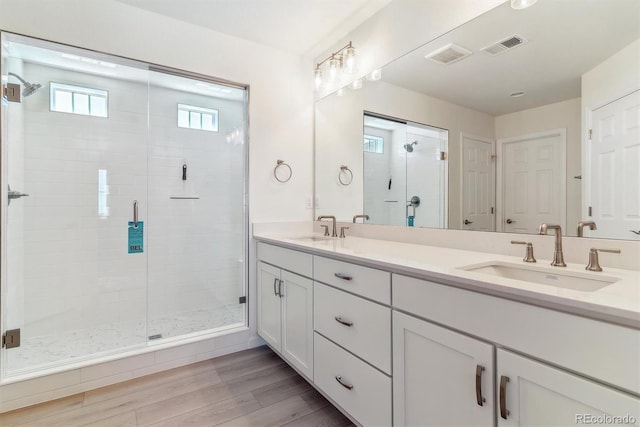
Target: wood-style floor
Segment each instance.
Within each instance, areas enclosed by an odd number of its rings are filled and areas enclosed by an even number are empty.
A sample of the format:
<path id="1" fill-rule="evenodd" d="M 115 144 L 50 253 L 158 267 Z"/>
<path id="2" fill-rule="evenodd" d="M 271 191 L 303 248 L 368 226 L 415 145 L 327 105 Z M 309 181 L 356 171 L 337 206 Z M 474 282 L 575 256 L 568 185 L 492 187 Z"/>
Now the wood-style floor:
<path id="1" fill-rule="evenodd" d="M 349 426 L 353 424 L 266 346 L 260 347 L 113 385 L 22 409 L 0 414 L 0 426 L 28 425 L 69 427 L 82 426 L 122 427 L 127 426 L 330 426 Z"/>

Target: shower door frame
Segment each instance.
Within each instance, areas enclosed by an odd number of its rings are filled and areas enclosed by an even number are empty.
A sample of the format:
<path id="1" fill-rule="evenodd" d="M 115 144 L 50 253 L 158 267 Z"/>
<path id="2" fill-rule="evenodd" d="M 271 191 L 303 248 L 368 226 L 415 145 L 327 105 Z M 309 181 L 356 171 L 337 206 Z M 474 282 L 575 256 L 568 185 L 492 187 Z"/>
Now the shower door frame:
<path id="1" fill-rule="evenodd" d="M 0 40 L 10 37 L 21 38 L 37 43 L 53 44 L 65 48 L 76 49 L 109 57 L 133 64 L 138 68 L 152 72 L 162 73 L 243 90 L 242 108 L 243 114 L 244 147 L 242 156 L 243 170 L 243 219 L 242 223 L 243 239 L 242 293 L 244 298 L 244 324 L 218 332 L 199 331 L 194 334 L 189 334 L 184 338 L 180 336 L 174 337 L 167 341 L 153 342 L 148 339 L 139 348 L 129 351 L 116 351 L 108 356 L 88 356 L 81 361 L 59 364 L 54 367 L 36 371 L 30 374 L 7 377 L 4 366 L 0 366 L 0 385 L 14 383 L 23 379 L 40 377 L 137 355 L 157 351 L 158 347 L 165 348 L 178 346 L 196 341 L 210 339 L 220 335 L 248 330 L 250 326 L 249 305 L 251 301 L 249 293 L 250 267 L 250 248 L 249 241 L 250 237 L 249 180 L 250 138 L 249 134 L 250 118 L 250 85 L 213 77 L 195 72 L 184 70 L 104 52 L 96 50 L 0 29 Z M 8 154 L 5 149 L 4 126 L 9 124 L 4 120 L 8 113 L 6 108 L 0 101 L 0 196 L 3 202 L 0 206 L 0 333 L 4 336 L 6 329 L 4 311 L 4 300 L 7 283 L 5 260 L 7 248 L 6 223 L 8 203 L 4 203 L 8 197 L 6 170 L 8 166 Z M 0 363 L 4 364 L 4 353 L 7 349 L 2 345 Z M 0 75 L 4 75 L 3 61 L 0 61 Z M 147 294 L 149 284 L 147 279 Z M 148 323 L 148 308 L 146 316 Z M 150 111 L 147 107 L 147 116 Z M 149 128 L 147 123 L 147 134 Z"/>

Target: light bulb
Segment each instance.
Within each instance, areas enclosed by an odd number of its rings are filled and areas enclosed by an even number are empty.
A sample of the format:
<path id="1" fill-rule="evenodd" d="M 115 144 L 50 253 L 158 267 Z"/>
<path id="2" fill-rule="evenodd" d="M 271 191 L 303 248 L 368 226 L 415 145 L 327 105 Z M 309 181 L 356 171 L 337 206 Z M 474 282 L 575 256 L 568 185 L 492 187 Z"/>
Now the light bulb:
<path id="1" fill-rule="evenodd" d="M 531 6 L 537 2 L 537 0 L 511 0 L 511 7 L 516 10 L 519 10 L 527 8 Z"/>
<path id="2" fill-rule="evenodd" d="M 372 71 L 366 76 L 367 81 L 368 80 L 371 81 L 375 81 L 380 80 L 382 76 L 382 72 L 381 69 L 376 69 Z"/>
<path id="3" fill-rule="evenodd" d="M 314 76 L 314 86 L 316 90 L 318 90 L 322 87 L 323 79 L 323 70 L 318 67 L 318 68 L 315 69 Z"/>
<path id="4" fill-rule="evenodd" d="M 343 60 L 344 64 L 344 72 L 350 74 L 354 72 L 356 68 L 356 50 L 352 47 L 348 47 L 345 51 Z"/>
<path id="5" fill-rule="evenodd" d="M 341 64 L 339 59 L 334 56 L 330 59 L 329 63 L 328 78 L 329 82 L 335 82 L 338 78 L 340 72 Z"/>
<path id="6" fill-rule="evenodd" d="M 362 84 L 362 79 L 358 79 L 354 81 L 348 86 L 352 89 L 356 89 L 355 90 L 362 88 L 363 82 Z"/>

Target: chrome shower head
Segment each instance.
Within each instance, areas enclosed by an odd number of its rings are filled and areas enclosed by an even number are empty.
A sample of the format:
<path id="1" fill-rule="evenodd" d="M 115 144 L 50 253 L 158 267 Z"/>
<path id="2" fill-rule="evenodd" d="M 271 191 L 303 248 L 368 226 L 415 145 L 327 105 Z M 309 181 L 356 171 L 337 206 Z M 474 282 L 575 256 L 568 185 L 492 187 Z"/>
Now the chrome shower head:
<path id="1" fill-rule="evenodd" d="M 12 72 L 10 72 L 7 74 L 15 77 L 22 83 L 24 87 L 22 93 L 23 97 L 28 97 L 32 95 L 38 90 L 42 87 L 42 85 L 38 83 L 34 83 L 34 84 L 28 82 L 18 75 Z"/>
<path id="2" fill-rule="evenodd" d="M 409 144 L 406 144 L 403 146 L 406 151 L 409 152 L 413 152 L 413 146 L 416 145 L 417 145 L 417 141 L 415 141 Z"/>

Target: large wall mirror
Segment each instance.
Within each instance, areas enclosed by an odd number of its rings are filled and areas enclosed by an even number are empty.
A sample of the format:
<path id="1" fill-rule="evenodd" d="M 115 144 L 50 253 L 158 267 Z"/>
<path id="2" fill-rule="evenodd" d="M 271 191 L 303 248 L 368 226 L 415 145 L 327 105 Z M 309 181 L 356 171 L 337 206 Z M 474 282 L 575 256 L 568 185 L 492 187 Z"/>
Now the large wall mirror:
<path id="1" fill-rule="evenodd" d="M 369 215 L 366 223 L 525 233 L 536 233 L 540 222 L 561 224 L 565 235 L 577 236 L 579 221 L 585 222 L 584 236 L 633 240 L 640 240 L 640 1 L 634 0 L 543 0 L 524 10 L 513 10 L 507 2 L 383 67 L 379 75 L 356 82 L 316 102 L 315 167 L 316 215 L 335 215 L 341 221 L 351 221 L 354 215 Z"/>

